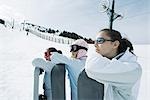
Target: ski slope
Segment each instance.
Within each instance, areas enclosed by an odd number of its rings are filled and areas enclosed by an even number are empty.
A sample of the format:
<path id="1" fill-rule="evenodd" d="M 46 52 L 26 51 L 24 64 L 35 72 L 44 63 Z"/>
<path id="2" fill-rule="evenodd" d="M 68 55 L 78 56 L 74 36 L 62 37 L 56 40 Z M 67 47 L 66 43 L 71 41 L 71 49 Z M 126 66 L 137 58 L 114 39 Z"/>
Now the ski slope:
<path id="1" fill-rule="evenodd" d="M 65 44 L 60 44 L 41 39 L 36 36 L 29 33 L 28 37 L 25 32 L 21 32 L 17 30 L 13 30 L 7 29 L 0 25 L 0 100 L 33 100 L 33 80 L 34 68 L 31 63 L 34 58 L 39 57 L 43 57 L 43 52 L 49 47 L 55 47 L 58 49 L 62 50 L 63 54 L 69 56 L 69 45 Z M 150 65 L 150 52 L 149 54 L 150 49 L 150 45 L 135 45 L 135 52 L 139 57 L 138 61 L 141 65 L 143 69 L 143 73 L 141 83 L 138 100 L 149 100 L 150 96 L 147 94 L 150 93 L 150 86 L 147 84 L 150 84 L 150 67 L 147 65 Z M 90 46 L 89 54 L 93 50 L 93 46 Z M 67 99 L 70 100 L 69 96 L 67 96 Z M 42 89 L 39 91 L 42 92 Z M 69 89 L 69 85 L 67 88 Z"/>

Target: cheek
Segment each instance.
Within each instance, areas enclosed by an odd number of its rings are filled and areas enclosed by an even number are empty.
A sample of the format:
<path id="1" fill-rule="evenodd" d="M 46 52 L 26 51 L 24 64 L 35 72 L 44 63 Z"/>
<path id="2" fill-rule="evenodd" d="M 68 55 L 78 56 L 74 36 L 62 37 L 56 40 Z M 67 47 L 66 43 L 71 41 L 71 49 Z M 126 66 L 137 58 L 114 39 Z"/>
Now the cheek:
<path id="1" fill-rule="evenodd" d="M 102 50 L 104 50 L 106 48 L 105 45 L 101 44 L 98 44 L 97 49 Z"/>
<path id="2" fill-rule="evenodd" d="M 72 52 L 72 55 L 75 56 L 77 54 L 74 52 Z"/>
<path id="3" fill-rule="evenodd" d="M 103 55 L 107 55 L 111 50 L 111 47 L 109 46 L 103 45 L 99 44 L 101 45 L 97 45 L 99 46 L 96 48 L 99 53 Z"/>
<path id="4" fill-rule="evenodd" d="M 101 54 L 103 54 L 103 53 L 105 49 L 105 47 L 101 44 L 97 44 L 95 47 L 97 52 Z"/>

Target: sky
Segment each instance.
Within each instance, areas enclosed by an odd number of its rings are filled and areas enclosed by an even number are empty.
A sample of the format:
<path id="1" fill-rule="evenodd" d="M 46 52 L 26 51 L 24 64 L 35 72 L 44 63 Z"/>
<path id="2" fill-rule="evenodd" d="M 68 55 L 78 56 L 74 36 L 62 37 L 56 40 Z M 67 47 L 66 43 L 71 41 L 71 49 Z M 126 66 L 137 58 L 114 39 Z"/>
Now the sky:
<path id="1" fill-rule="evenodd" d="M 54 29 L 57 29 L 61 31 L 65 30 L 70 32 L 74 32 L 85 37 L 95 39 L 96 35 L 97 32 L 104 28 L 108 28 L 109 26 L 109 18 L 105 11 L 103 14 L 100 10 L 100 1 L 102 0 L 0 0 L 0 18 L 10 18 L 8 19 L 14 18 L 19 20 L 20 21 L 25 20 L 34 24 L 36 24 Z M 114 21 L 113 28 L 119 31 L 132 42 L 135 44 L 150 44 L 150 1 L 148 0 L 115 0 L 115 9 L 116 13 L 122 14 L 124 16 L 122 20 L 117 19 Z M 109 0 L 111 5 L 112 0 Z"/>

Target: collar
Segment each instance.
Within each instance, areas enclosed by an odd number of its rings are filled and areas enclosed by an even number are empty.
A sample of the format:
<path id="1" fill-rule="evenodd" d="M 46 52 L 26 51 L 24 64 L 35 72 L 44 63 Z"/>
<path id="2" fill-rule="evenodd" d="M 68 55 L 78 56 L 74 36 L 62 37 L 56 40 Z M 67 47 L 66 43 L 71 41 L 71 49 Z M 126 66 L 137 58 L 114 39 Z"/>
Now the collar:
<path id="1" fill-rule="evenodd" d="M 123 52 L 121 53 L 114 57 L 114 58 L 118 60 L 119 58 L 125 54 L 125 52 Z"/>

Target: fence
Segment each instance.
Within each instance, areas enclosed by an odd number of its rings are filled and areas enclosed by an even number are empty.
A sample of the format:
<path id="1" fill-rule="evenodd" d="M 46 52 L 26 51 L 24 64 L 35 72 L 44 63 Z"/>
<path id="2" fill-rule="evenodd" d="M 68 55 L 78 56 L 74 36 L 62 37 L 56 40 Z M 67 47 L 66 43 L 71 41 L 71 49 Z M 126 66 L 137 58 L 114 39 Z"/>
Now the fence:
<path id="1" fill-rule="evenodd" d="M 67 44 L 72 44 L 72 42 L 76 41 L 73 39 L 71 39 L 63 37 L 58 36 L 53 34 L 45 33 L 34 31 L 30 29 L 29 28 L 29 32 L 43 39 L 47 40 L 58 43 Z"/>
<path id="2" fill-rule="evenodd" d="M 76 41 L 74 39 L 70 39 L 65 37 L 62 37 L 57 35 L 44 32 L 39 32 L 38 30 L 40 26 L 27 24 L 26 23 L 20 24 L 16 24 L 8 21 L 7 20 L 5 24 L 7 28 L 16 29 L 20 29 L 18 30 L 23 31 L 27 29 L 29 30 L 29 32 L 43 39 L 58 43 L 65 44 L 72 44 L 72 42 Z M 41 27 L 45 30 L 47 28 Z"/>

